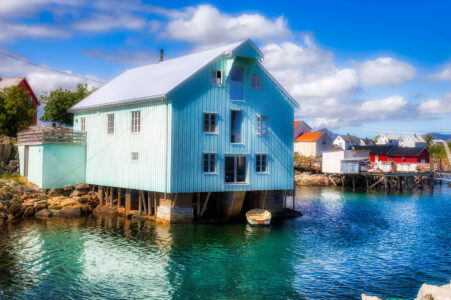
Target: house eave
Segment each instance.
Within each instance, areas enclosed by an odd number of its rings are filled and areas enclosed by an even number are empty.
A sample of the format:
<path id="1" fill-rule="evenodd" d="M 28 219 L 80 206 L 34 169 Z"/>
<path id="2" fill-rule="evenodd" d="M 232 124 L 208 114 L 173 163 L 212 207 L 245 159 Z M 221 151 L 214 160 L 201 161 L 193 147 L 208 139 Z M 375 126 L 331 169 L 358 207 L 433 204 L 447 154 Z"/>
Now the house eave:
<path id="1" fill-rule="evenodd" d="M 148 97 L 150 96 L 143 97 L 124 100 L 119 100 L 114 102 L 110 102 L 106 104 L 102 104 L 87 106 L 85 106 L 81 108 L 75 108 L 73 107 L 69 109 L 69 112 L 74 113 L 74 112 L 87 111 L 103 109 L 110 108 L 118 107 L 128 105 L 143 103 L 148 102 L 163 101 L 169 99 L 164 95 L 155 95 L 153 96 Z"/>

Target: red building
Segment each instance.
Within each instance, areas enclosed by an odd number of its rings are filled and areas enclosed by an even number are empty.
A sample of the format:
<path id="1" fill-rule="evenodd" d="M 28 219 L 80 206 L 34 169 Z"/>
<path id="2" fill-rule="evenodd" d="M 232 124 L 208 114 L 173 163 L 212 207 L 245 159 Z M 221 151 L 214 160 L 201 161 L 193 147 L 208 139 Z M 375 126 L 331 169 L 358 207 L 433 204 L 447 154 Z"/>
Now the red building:
<path id="1" fill-rule="evenodd" d="M 370 150 L 370 162 L 376 162 L 380 161 L 384 162 L 407 163 L 430 163 L 430 154 L 426 148 L 416 148 L 400 147 L 381 145 L 377 145 L 373 146 L 356 146 L 355 150 Z"/>
<path id="2" fill-rule="evenodd" d="M 40 105 L 39 100 L 32 89 L 25 77 L 0 77 L 0 90 L 11 87 L 16 86 L 20 87 L 21 88 L 25 91 L 27 92 L 30 97 L 30 101 L 34 103 L 36 111 L 32 125 L 36 125 L 37 123 L 37 109 L 39 105 Z"/>

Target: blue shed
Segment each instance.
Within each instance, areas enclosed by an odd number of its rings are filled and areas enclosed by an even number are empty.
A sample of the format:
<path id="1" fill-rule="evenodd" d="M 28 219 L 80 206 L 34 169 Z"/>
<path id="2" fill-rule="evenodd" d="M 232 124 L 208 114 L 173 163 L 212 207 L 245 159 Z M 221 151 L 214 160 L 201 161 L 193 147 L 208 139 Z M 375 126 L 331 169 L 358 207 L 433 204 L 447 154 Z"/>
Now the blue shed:
<path id="1" fill-rule="evenodd" d="M 271 205 L 280 208 L 285 191 L 293 189 L 293 121 L 296 102 L 262 65 L 263 54 L 249 39 L 217 48 L 129 70 L 115 78 L 70 109 L 75 113 L 74 129 L 87 132 L 86 169 L 86 182 L 100 187 L 101 194 L 108 190 L 107 198 L 112 203 L 117 191 L 120 207 L 124 188 L 129 196 L 134 189 L 139 197 L 139 209 L 144 209 L 160 218 L 173 222 L 202 216 L 210 206 L 209 199 L 215 198 L 223 209 L 225 218 L 240 214 L 247 191 L 263 199 L 251 206 Z M 130 209 L 131 204 L 126 201 L 126 208 Z"/>

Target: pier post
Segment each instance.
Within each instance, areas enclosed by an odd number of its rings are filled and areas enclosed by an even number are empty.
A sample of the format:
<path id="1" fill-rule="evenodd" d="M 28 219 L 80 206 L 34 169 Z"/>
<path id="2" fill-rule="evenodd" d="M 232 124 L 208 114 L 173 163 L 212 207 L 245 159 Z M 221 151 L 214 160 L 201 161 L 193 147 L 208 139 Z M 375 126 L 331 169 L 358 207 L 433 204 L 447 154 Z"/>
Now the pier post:
<path id="1" fill-rule="evenodd" d="M 98 193 L 100 205 L 104 204 L 103 203 L 104 196 L 103 191 L 103 186 L 98 186 Z"/>
<path id="2" fill-rule="evenodd" d="M 113 191 L 114 191 L 113 187 L 110 187 L 110 200 L 109 198 L 110 202 L 111 207 L 113 204 Z"/>
<path id="3" fill-rule="evenodd" d="M 149 190 L 147 193 L 147 207 L 148 209 L 147 214 L 150 215 L 151 215 L 152 210 L 151 203 L 152 203 L 151 200 L 151 193 Z"/>
<path id="4" fill-rule="evenodd" d="M 121 206 L 121 188 L 118 188 L 117 191 L 117 197 L 118 201 L 117 204 L 117 208 L 120 208 Z"/>
<path id="5" fill-rule="evenodd" d="M 130 189 L 126 189 L 125 200 L 125 212 L 126 216 L 130 211 L 131 207 L 131 191 Z"/>
<path id="6" fill-rule="evenodd" d="M 142 197 L 141 192 L 140 190 L 138 193 L 138 212 L 140 216 L 142 212 L 142 199 L 143 201 Z"/>

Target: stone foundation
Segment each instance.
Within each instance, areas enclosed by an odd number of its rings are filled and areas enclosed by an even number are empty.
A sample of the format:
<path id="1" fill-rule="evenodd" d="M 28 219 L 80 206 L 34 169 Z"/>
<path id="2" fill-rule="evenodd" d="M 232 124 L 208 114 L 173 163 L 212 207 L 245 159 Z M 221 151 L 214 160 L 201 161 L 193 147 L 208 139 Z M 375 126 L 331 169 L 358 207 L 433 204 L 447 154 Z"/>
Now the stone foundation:
<path id="1" fill-rule="evenodd" d="M 159 200 L 159 204 L 157 208 L 157 220 L 170 223 L 188 223 L 193 222 L 194 214 L 192 205 L 193 205 L 193 193 L 181 193 L 179 194 L 168 194 L 166 199 L 164 199 L 164 194 Z"/>

